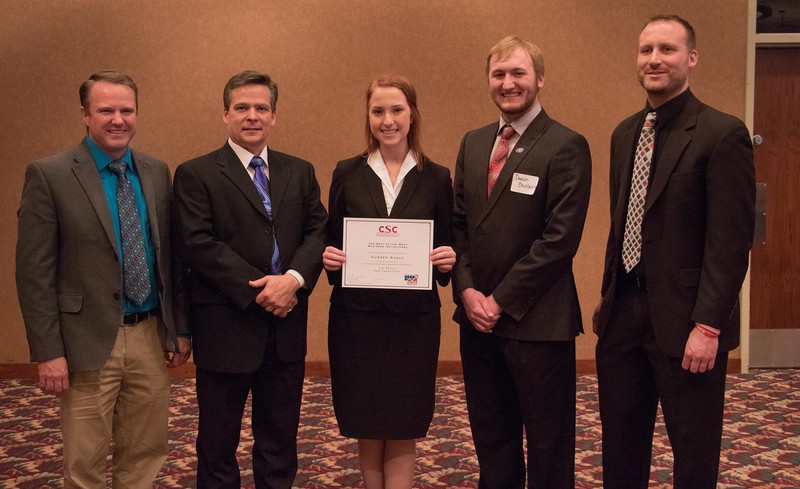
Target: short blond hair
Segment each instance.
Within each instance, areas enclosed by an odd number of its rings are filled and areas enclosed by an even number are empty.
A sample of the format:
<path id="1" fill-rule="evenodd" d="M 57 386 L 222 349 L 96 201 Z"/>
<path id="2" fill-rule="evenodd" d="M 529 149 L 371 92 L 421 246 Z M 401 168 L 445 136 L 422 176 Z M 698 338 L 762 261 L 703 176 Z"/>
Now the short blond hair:
<path id="1" fill-rule="evenodd" d="M 500 60 L 504 60 L 511 56 L 516 49 L 520 48 L 527 52 L 531 58 L 537 79 L 541 79 L 545 71 L 543 54 L 539 47 L 529 41 L 517 36 L 507 36 L 501 40 L 490 49 L 486 61 L 486 75 L 489 76 L 489 69 L 492 58 L 496 56 Z"/>

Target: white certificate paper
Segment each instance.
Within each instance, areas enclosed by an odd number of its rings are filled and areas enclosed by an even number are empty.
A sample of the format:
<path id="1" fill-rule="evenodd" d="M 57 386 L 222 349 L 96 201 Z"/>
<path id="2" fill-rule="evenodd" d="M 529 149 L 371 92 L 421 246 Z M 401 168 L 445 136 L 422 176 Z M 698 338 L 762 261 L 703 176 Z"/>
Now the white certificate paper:
<path id="1" fill-rule="evenodd" d="M 342 287 L 432 290 L 432 267 L 430 256 L 433 244 L 433 220 L 370 218 L 346 218 L 344 220 L 343 246 L 346 257 L 342 275 Z"/>

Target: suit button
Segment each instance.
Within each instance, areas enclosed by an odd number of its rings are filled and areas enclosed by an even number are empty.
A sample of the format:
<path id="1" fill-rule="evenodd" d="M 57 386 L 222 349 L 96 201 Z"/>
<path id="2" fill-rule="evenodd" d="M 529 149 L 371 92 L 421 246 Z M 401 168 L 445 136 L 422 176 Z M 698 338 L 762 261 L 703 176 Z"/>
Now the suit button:
<path id="1" fill-rule="evenodd" d="M 264 228 L 264 232 L 267 234 L 271 234 L 272 232 L 272 227 L 269 225 L 268 225 Z"/>
<path id="2" fill-rule="evenodd" d="M 113 298 L 116 300 L 118 300 L 120 299 L 120 295 L 119 292 L 114 292 L 113 294 Z"/>

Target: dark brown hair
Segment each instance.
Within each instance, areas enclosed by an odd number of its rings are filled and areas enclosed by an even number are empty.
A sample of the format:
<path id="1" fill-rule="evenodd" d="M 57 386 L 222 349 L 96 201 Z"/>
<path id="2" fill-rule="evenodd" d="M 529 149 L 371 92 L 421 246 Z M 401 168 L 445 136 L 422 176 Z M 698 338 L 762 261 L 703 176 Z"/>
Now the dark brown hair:
<path id="1" fill-rule="evenodd" d="M 135 83 L 131 77 L 125 73 L 109 70 L 105 70 L 93 74 L 85 81 L 81 85 L 79 89 L 79 94 L 81 106 L 88 111 L 89 107 L 89 103 L 91 88 L 98 82 L 106 82 L 126 86 L 133 90 L 135 97 L 135 106 L 138 111 L 138 89 Z"/>
<path id="2" fill-rule="evenodd" d="M 235 75 L 229 79 L 224 88 L 223 95 L 223 101 L 224 109 L 228 111 L 232 92 L 236 88 L 248 85 L 262 85 L 266 86 L 270 89 L 271 97 L 270 103 L 273 113 L 276 109 L 278 94 L 278 87 L 268 74 L 251 70 L 246 70 Z"/>

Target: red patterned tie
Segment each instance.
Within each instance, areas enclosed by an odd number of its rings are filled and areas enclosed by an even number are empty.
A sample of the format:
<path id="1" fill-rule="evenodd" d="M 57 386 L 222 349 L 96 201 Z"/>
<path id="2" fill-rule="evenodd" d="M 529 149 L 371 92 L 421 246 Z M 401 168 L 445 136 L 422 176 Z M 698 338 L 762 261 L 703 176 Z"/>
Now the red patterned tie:
<path id="1" fill-rule="evenodd" d="M 656 119 L 656 113 L 651 111 L 646 116 L 636 150 L 627 212 L 622 251 L 623 264 L 626 272 L 630 272 L 640 261 L 642 240 L 641 233 L 642 224 L 650 173 L 654 144 L 654 126 Z"/>
<path id="2" fill-rule="evenodd" d="M 500 173 L 507 159 L 509 151 L 509 141 L 512 136 L 516 134 L 514 128 L 509 125 L 505 125 L 501 131 L 500 139 L 491 157 L 488 174 L 488 180 L 487 197 L 490 195 Z"/>

